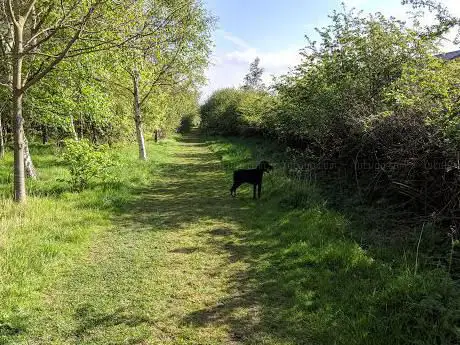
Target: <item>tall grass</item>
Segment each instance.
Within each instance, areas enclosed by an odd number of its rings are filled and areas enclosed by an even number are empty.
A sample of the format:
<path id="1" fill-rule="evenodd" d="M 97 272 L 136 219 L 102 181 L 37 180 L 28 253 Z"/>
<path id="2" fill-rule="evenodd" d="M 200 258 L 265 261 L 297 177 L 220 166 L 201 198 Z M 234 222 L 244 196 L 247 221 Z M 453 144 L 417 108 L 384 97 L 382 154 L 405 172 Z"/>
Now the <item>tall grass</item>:
<path id="1" fill-rule="evenodd" d="M 262 159 L 268 160 L 275 165 L 275 172 L 264 176 L 263 201 L 257 204 L 254 215 L 246 226 L 253 231 L 242 233 L 243 241 L 248 244 L 253 267 L 249 287 L 254 290 L 263 307 L 262 320 L 265 329 L 274 329 L 279 338 L 266 342 L 270 344 L 292 343 L 301 344 L 457 344 L 460 339 L 460 289 L 444 265 L 434 266 L 425 258 L 430 255 L 429 246 L 424 246 L 424 254 L 419 243 L 420 231 L 414 231 L 414 238 L 397 245 L 375 236 L 375 222 L 369 218 L 376 214 L 376 209 L 354 210 L 345 207 L 341 209 L 329 204 L 330 190 L 326 192 L 312 179 L 289 176 L 284 168 L 287 162 L 278 148 L 259 139 L 214 138 L 210 146 L 222 160 L 230 176 L 232 169 L 256 165 Z M 251 188 L 242 187 L 239 198 L 251 198 Z M 260 334 L 255 333 L 252 344 L 260 340 Z M 381 219 L 392 216 L 382 210 Z M 426 227 L 425 234 L 431 230 Z"/>

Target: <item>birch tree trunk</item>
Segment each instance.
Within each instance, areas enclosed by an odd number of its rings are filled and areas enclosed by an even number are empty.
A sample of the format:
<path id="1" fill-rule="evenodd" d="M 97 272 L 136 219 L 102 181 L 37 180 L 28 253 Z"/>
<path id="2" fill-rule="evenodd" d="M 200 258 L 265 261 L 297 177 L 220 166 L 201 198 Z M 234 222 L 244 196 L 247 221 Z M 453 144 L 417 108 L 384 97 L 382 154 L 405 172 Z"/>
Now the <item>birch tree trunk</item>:
<path id="1" fill-rule="evenodd" d="M 147 158 L 143 129 L 142 120 L 141 107 L 139 93 L 139 74 L 137 70 L 134 70 L 133 75 L 134 97 L 133 102 L 134 100 L 134 117 L 136 129 L 136 135 L 138 143 L 139 149 L 139 159 L 146 160 Z"/>
<path id="2" fill-rule="evenodd" d="M 12 109 L 13 121 L 14 143 L 14 199 L 18 202 L 25 202 L 26 198 L 25 177 L 24 150 L 23 110 L 22 74 L 23 52 L 23 31 L 24 23 L 20 17 L 20 22 L 15 25 L 14 33 L 15 37 L 13 49 L 13 70 L 12 93 Z"/>
<path id="3" fill-rule="evenodd" d="M 39 2 L 35 0 L 24 1 L 14 0 L 3 0 L 2 9 L 7 18 L 13 33 L 13 48 L 10 55 L 12 69 L 11 88 L 12 117 L 14 140 L 14 200 L 20 202 L 26 201 L 25 176 L 26 169 L 34 177 L 34 170 L 27 144 L 24 137 L 23 100 L 25 92 L 52 71 L 68 54 L 73 45 L 78 41 L 87 23 L 97 8 L 107 2 L 102 0 L 91 1 L 91 6 L 86 6 L 86 2 L 75 1 L 75 6 L 66 13 L 54 12 L 53 2 Z M 43 59 L 38 72 L 23 79 L 23 69 L 24 55 L 32 56 L 32 60 L 38 56 L 40 47 L 51 41 L 64 43 L 61 49 L 48 59 Z M 63 41 L 61 35 L 53 35 L 63 28 L 74 29 L 74 33 Z M 46 22 L 45 18 L 56 13 L 55 24 L 46 28 L 41 26 Z M 32 23 L 28 25 L 26 33 L 30 39 L 24 41 L 24 27 L 31 15 Z M 40 3 L 41 11 L 36 11 L 35 6 Z M 78 21 L 74 18 L 73 14 L 79 16 Z M 88 48 L 84 53 L 89 53 L 92 49 Z M 80 13 L 80 5 L 85 10 Z M 26 157 L 27 163 L 23 162 Z"/>
<path id="4" fill-rule="evenodd" d="M 36 180 L 37 177 L 37 173 L 32 161 L 29 149 L 28 141 L 25 135 L 23 133 L 24 147 L 24 160 L 25 172 L 26 176 Z"/>
<path id="5" fill-rule="evenodd" d="M 79 118 L 79 139 L 82 140 L 83 138 L 84 128 L 83 117 L 80 111 Z"/>
<path id="6" fill-rule="evenodd" d="M 75 126 L 73 115 L 70 115 L 70 130 L 74 140 L 76 141 L 80 140 L 78 138 L 77 132 Z"/>

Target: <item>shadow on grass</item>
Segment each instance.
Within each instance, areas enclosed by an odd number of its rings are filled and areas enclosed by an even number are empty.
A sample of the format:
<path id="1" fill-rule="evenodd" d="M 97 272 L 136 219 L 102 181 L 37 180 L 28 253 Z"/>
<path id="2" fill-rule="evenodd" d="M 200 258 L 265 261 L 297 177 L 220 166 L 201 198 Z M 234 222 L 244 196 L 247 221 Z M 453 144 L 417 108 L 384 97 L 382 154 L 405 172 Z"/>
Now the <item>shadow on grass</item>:
<path id="1" fill-rule="evenodd" d="M 236 220 L 248 207 L 248 200 L 231 200 L 229 192 L 231 181 L 229 176 L 224 174 L 221 164 L 211 152 L 203 153 L 202 149 L 188 153 L 180 153 L 175 155 L 181 163 L 155 164 L 156 173 L 162 178 L 152 181 L 152 187 L 137 189 L 132 192 L 133 198 L 120 205 L 115 210 L 117 222 L 145 231 L 146 229 L 165 230 L 171 230 L 183 227 L 190 223 L 208 219 Z M 201 146 L 193 144 L 199 139 L 195 136 L 182 138 L 181 143 L 191 146 Z"/>
<path id="2" fill-rule="evenodd" d="M 78 326 L 72 335 L 80 341 L 82 340 L 87 336 L 92 337 L 97 329 L 118 328 L 122 327 L 129 328 L 137 327 L 143 325 L 152 326 L 154 323 L 152 319 L 146 316 L 132 314 L 127 310 L 123 308 L 119 308 L 112 312 L 108 313 L 102 313 L 90 305 L 86 304 L 79 307 L 76 311 L 75 318 L 78 322 Z M 127 338 L 123 341 L 123 344 L 144 344 L 148 336 L 146 335 L 138 335 L 138 336 Z"/>
<path id="3" fill-rule="evenodd" d="M 228 190 L 231 180 L 231 171 L 224 172 L 220 161 L 216 159 L 215 153 L 192 149 L 199 139 L 195 134 L 183 138 L 180 144 L 190 146 L 188 150 L 175 155 L 179 160 L 173 163 L 156 165 L 157 174 L 163 178 L 153 182 L 150 188 L 138 189 L 133 192 L 134 197 L 116 209 L 116 222 L 121 225 L 117 231 L 176 231 L 190 224 L 208 219 L 240 224 L 241 231 L 224 227 L 216 227 L 207 232 L 208 242 L 212 248 L 227 253 L 228 265 L 246 263 L 249 269 L 240 270 L 228 280 L 228 286 L 230 297 L 220 301 L 218 305 L 193 312 L 183 318 L 184 324 L 205 327 L 224 324 L 229 327 L 232 340 L 248 344 L 266 342 L 276 344 L 289 341 L 293 344 L 322 343 L 340 343 L 340 339 L 356 339 L 370 329 L 372 320 L 369 301 L 375 290 L 380 288 L 384 281 L 372 282 L 379 274 L 379 269 L 353 241 L 345 241 L 344 234 L 347 223 L 341 216 L 324 209 L 295 213 L 286 212 L 278 207 L 278 199 L 269 200 L 270 193 L 258 202 L 251 200 L 249 191 L 234 199 L 230 198 Z M 194 247 L 175 249 L 175 254 L 190 254 L 199 250 Z M 210 278 L 218 273 L 210 271 Z"/>
<path id="4" fill-rule="evenodd" d="M 236 243 L 229 243 L 229 239 L 218 235 L 211 238 L 211 244 L 231 253 L 230 261 L 243 260 L 249 264 L 249 269 L 243 273 L 238 273 L 230 279 L 236 293 L 216 306 L 191 313 L 183 322 L 203 326 L 215 323 L 223 323 L 231 325 L 231 332 L 237 340 L 246 344 L 257 344 L 264 341 L 268 344 L 370 344 L 367 335 L 373 327 L 371 300 L 377 290 L 381 289 L 386 281 L 381 279 L 381 268 L 352 242 L 340 239 L 341 224 L 332 225 L 337 219 L 318 220 L 324 216 L 311 211 L 308 215 L 294 214 L 284 217 L 268 216 L 259 205 L 257 212 L 267 224 L 258 223 L 262 220 L 246 221 L 244 228 L 250 230 L 237 235 Z M 317 230 L 308 228 L 320 226 L 327 234 L 329 226 L 330 233 L 322 236 Z M 319 238 L 310 238 L 309 231 Z"/>
<path id="5" fill-rule="evenodd" d="M 356 225 L 356 221 L 336 210 L 332 210 L 321 204 L 311 203 L 300 210 L 285 210 L 279 206 L 283 198 L 283 190 L 278 190 L 243 210 L 235 210 L 235 205 L 223 214 L 240 224 L 240 231 L 231 232 L 224 228 L 217 228 L 210 231 L 209 244 L 229 254 L 229 263 L 246 262 L 248 269 L 240 271 L 229 279 L 229 288 L 232 292 L 231 296 L 214 306 L 190 313 L 182 322 L 200 327 L 216 324 L 225 324 L 229 326 L 232 340 L 247 344 L 405 344 L 412 342 L 454 344 L 459 336 L 455 326 L 460 316 L 456 309 L 459 304 L 457 289 L 443 270 L 418 276 L 399 266 L 394 257 L 388 262 L 375 259 L 351 238 L 352 227 Z M 228 166 L 248 163 L 248 157 L 243 157 L 239 162 L 230 158 Z M 262 152 L 251 157 L 267 157 L 267 153 Z M 229 156 L 233 153 L 227 151 L 219 155 Z"/>
<path id="6" fill-rule="evenodd" d="M 196 133 L 181 138 L 180 144 L 189 148 L 176 155 L 177 161 L 154 165 L 156 178 L 151 187 L 131 190 L 129 199 L 112 206 L 118 231 L 177 231 L 192 223 L 214 220 L 238 224 L 238 230 L 219 225 L 203 234 L 212 248 L 227 254 L 228 259 L 225 265 L 244 265 L 228 278 L 228 297 L 211 306 L 190 312 L 182 318 L 183 324 L 198 328 L 205 328 L 214 325 L 225 325 L 229 330 L 230 341 L 245 344 L 402 344 L 419 341 L 430 343 L 454 344 L 456 335 L 452 327 L 455 322 L 456 315 L 441 312 L 454 301 L 455 289 L 436 295 L 436 280 L 424 282 L 425 290 L 421 290 L 418 278 L 400 271 L 393 271 L 391 265 L 374 259 L 348 236 L 351 224 L 345 216 L 324 206 L 312 204 L 301 210 L 287 210 L 280 207 L 284 190 L 264 194 L 258 202 L 251 200 L 248 190 L 235 199 L 230 198 L 231 171 L 224 171 L 215 153 L 203 152 L 203 145 Z M 127 325 L 151 322 L 141 318 L 131 318 L 118 311 L 104 316 L 86 309 L 76 314 L 81 326 L 75 334 L 80 337 L 91 331 L 93 326 L 108 327 L 120 324 Z M 174 249 L 176 255 L 187 255 L 199 251 L 194 247 Z M 245 156 L 240 162 L 229 160 L 227 165 L 249 163 L 252 158 Z M 210 279 L 219 272 L 208 271 Z M 431 299 L 429 306 L 423 302 Z"/>

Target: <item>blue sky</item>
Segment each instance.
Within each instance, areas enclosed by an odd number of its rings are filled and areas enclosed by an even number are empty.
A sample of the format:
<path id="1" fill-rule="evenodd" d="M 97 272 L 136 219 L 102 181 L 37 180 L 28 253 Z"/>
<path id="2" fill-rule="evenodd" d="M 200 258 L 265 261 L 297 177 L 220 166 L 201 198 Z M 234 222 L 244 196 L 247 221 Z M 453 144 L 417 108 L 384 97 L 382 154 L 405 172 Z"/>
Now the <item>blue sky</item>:
<path id="1" fill-rule="evenodd" d="M 208 85 L 202 89 L 202 101 L 216 89 L 241 85 L 250 63 L 259 55 L 261 61 L 261 65 L 265 70 L 264 80 L 269 83 L 272 75 L 283 75 L 300 62 L 299 50 L 306 45 L 305 35 L 315 38 L 314 28 L 329 24 L 328 14 L 341 7 L 342 0 L 204 0 L 205 5 L 214 15 L 218 17 L 217 28 L 213 36 L 214 46 L 211 64 L 207 71 Z M 411 9 L 400 4 L 401 0 L 345 0 L 346 6 L 361 9 L 367 12 L 374 12 L 379 11 L 388 16 L 392 15 L 400 19 L 408 19 L 407 11 Z M 460 0 L 441 0 L 455 13 L 460 15 Z M 460 49 L 447 42 L 443 50 Z"/>

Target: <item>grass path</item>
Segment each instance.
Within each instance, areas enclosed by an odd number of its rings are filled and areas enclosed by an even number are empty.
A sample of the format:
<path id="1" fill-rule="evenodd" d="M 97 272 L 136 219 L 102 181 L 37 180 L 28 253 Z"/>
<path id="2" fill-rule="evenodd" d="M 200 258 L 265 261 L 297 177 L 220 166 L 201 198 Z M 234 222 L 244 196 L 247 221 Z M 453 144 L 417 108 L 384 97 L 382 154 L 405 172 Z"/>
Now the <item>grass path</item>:
<path id="1" fill-rule="evenodd" d="M 88 255 L 77 262 L 64 274 L 64 278 L 47 293 L 41 316 L 30 331 L 33 336 L 27 340 L 36 343 L 79 344 L 231 344 L 237 341 L 241 334 L 234 334 L 225 323 L 204 324 L 198 325 L 194 312 L 219 307 L 219 302 L 237 293 L 230 278 L 245 270 L 246 264 L 235 257 L 221 245 L 221 237 L 227 237 L 226 244 L 232 246 L 231 233 L 239 226 L 229 218 L 239 213 L 240 203 L 230 201 L 227 194 L 228 184 L 220 162 L 193 134 L 178 144 L 167 147 L 171 151 L 167 162 L 157 167 L 159 171 L 151 188 L 138 191 L 137 197 L 124 206 L 113 220 L 113 228 L 99 236 Z M 207 318 L 206 312 L 198 318 Z"/>
<path id="2" fill-rule="evenodd" d="M 17 258 L 17 264 L 5 265 L 14 278 L 12 285 L 0 283 L 0 296 L 7 296 L 9 302 L 0 307 L 0 344 L 110 344 L 303 345 L 347 345 L 458 344 L 458 304 L 458 291 L 442 270 L 428 270 L 422 274 L 413 274 L 410 256 L 391 255 L 392 261 L 388 261 L 383 247 L 363 248 L 352 235 L 360 224 L 353 221 L 344 213 L 333 209 L 315 186 L 288 178 L 280 167 L 264 178 L 265 189 L 261 200 L 252 201 L 250 188 L 241 188 L 236 199 L 229 198 L 231 171 L 236 166 L 252 165 L 263 158 L 277 163 L 279 151 L 257 141 L 229 139 L 206 141 L 194 133 L 175 141 L 151 146 L 151 159 L 143 164 L 135 159 L 133 148 L 129 147 L 120 172 L 132 171 L 132 176 L 123 175 L 113 187 L 105 191 L 102 186 L 78 194 L 68 193 L 60 197 L 36 198 L 33 217 L 25 218 L 31 221 L 41 212 L 53 227 L 36 226 L 34 238 L 27 222 L 20 228 L 11 227 L 11 234 L 18 234 L 16 247 L 11 247 Z M 58 255 L 61 250 L 66 246 L 80 248 L 71 255 Z M 48 205 L 58 207 L 66 207 L 58 213 L 43 208 Z M 72 242 L 80 230 L 85 234 L 79 242 Z"/>

